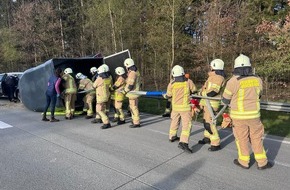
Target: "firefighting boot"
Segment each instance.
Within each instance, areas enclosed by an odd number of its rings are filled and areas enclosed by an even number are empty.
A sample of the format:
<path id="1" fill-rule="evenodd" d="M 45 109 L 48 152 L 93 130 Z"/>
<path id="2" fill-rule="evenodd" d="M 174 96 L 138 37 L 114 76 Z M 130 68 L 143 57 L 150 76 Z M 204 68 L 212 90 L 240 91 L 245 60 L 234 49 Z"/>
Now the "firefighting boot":
<path id="1" fill-rule="evenodd" d="M 90 122 L 92 123 L 102 123 L 102 120 L 100 119 L 95 118 L 95 119 Z"/>
<path id="2" fill-rule="evenodd" d="M 50 122 L 59 122 L 59 120 L 54 117 L 51 117 Z"/>
<path id="3" fill-rule="evenodd" d="M 210 144 L 210 139 L 206 137 L 202 138 L 204 139 L 198 141 L 199 144 Z"/>
<path id="4" fill-rule="evenodd" d="M 178 147 L 179 148 L 185 151 L 186 152 L 191 154 L 192 152 L 192 150 L 188 147 L 188 143 L 179 142 Z"/>
<path id="5" fill-rule="evenodd" d="M 221 149 L 220 145 L 216 146 L 210 145 L 212 146 L 207 149 L 210 151 L 217 151 Z"/>
<path id="6" fill-rule="evenodd" d="M 43 121 L 48 121 L 50 120 L 46 118 L 46 114 L 43 114 L 42 122 Z"/>
<path id="7" fill-rule="evenodd" d="M 260 170 L 268 169 L 273 167 L 273 164 L 268 161 L 266 165 L 261 167 L 258 166 L 257 169 Z"/>
<path id="8" fill-rule="evenodd" d="M 249 169 L 249 165 L 248 167 L 244 166 L 241 164 L 240 163 L 238 160 L 239 159 L 234 159 L 233 163 L 238 166 L 244 169 Z"/>
<path id="9" fill-rule="evenodd" d="M 85 118 L 85 119 L 89 119 L 93 118 L 93 115 L 89 116 L 88 114 Z"/>
<path id="10" fill-rule="evenodd" d="M 133 124 L 128 127 L 132 128 L 137 128 L 141 127 L 140 124 Z"/>
<path id="11" fill-rule="evenodd" d="M 101 129 L 104 129 L 111 128 L 111 127 L 110 123 L 106 124 L 105 123 L 102 127 L 101 125 Z"/>
<path id="12" fill-rule="evenodd" d="M 171 142 L 178 141 L 180 138 L 178 136 L 175 136 L 171 137 L 172 138 L 168 140 Z"/>
<path id="13" fill-rule="evenodd" d="M 125 120 L 118 120 L 117 124 L 120 125 L 125 124 Z"/>

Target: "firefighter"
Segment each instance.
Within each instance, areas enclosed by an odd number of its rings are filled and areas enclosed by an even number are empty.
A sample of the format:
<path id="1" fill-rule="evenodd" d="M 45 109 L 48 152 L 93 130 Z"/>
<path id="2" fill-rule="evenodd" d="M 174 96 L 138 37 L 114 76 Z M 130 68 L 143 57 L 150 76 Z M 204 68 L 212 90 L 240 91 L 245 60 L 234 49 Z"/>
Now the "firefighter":
<path id="1" fill-rule="evenodd" d="M 110 72 L 108 65 L 105 64 L 101 65 L 105 68 L 106 72 L 109 77 L 110 81 L 110 86 L 113 86 L 113 78 Z M 112 95 L 110 91 L 110 95 L 108 101 L 107 100 L 105 111 L 107 116 L 109 116 L 109 114 L 111 103 L 111 101 Z"/>
<path id="2" fill-rule="evenodd" d="M 172 109 L 171 106 L 171 98 L 167 99 L 166 103 L 166 107 L 164 113 L 163 112 L 162 117 L 170 117 L 171 109 Z M 190 74 L 186 73 L 185 76 L 188 80 L 190 78 Z"/>
<path id="3" fill-rule="evenodd" d="M 125 71 L 123 67 L 117 67 L 115 70 L 115 72 L 118 76 L 116 81 L 112 87 L 112 88 L 114 91 L 114 106 L 116 110 L 116 116 L 114 116 L 116 119 L 118 125 L 124 124 L 125 122 L 125 116 L 123 111 L 122 108 L 124 98 L 124 94 L 119 91 L 124 88 L 126 79 L 126 76 Z"/>
<path id="4" fill-rule="evenodd" d="M 267 159 L 266 153 L 263 144 L 264 127 L 260 119 L 260 100 L 262 92 L 262 81 L 258 76 L 253 75 L 252 70 L 251 63 L 249 57 L 242 54 L 235 59 L 233 76 L 227 83 L 225 90 L 224 90 L 222 102 L 225 104 L 229 104 L 230 108 L 230 116 L 232 120 L 233 126 L 233 131 L 235 138 L 237 148 L 238 152 L 238 159 L 234 159 L 234 164 L 241 167 L 245 169 L 249 169 L 250 155 L 250 151 L 248 145 L 250 142 L 254 155 L 255 159 L 257 163 L 259 170 L 270 168 L 273 166 Z"/>
<path id="5" fill-rule="evenodd" d="M 166 94 L 163 96 L 166 98 L 172 98 L 172 104 L 171 121 L 169 135 L 169 142 L 173 142 L 180 139 L 178 147 L 189 153 L 192 153 L 192 150 L 188 146 L 192 123 L 190 99 L 190 95 L 196 91 L 196 87 L 192 80 L 186 78 L 185 75 L 184 70 L 180 65 L 175 65 L 172 70 L 173 81 L 171 81 L 168 85 Z M 180 120 L 182 124 L 182 130 L 180 138 L 177 135 L 178 129 L 180 124 Z"/>
<path id="6" fill-rule="evenodd" d="M 98 68 L 98 76 L 94 83 L 93 82 L 93 86 L 96 90 L 96 103 L 97 101 L 96 108 L 97 114 L 99 114 L 103 123 L 103 126 L 100 128 L 103 129 L 110 128 L 111 127 L 108 116 L 107 116 L 105 111 L 106 107 L 106 102 L 107 104 L 110 94 L 109 90 L 111 87 L 111 80 L 107 72 L 106 68 L 102 65 Z M 95 118 L 95 119 L 90 122 L 94 123 L 98 123 L 98 118 Z"/>
<path id="7" fill-rule="evenodd" d="M 96 71 L 98 71 L 96 67 L 91 67 L 90 70 L 90 72 L 92 76 L 92 80 L 90 81 L 94 82 L 96 79 L 98 75 L 98 72 Z"/>
<path id="8" fill-rule="evenodd" d="M 138 105 L 138 95 L 128 93 L 128 92 L 133 91 L 139 91 L 140 89 L 140 74 L 135 64 L 134 63 L 133 59 L 129 58 L 127 58 L 124 62 L 124 66 L 125 66 L 128 72 L 128 75 L 126 80 L 126 84 L 123 90 L 120 91 L 127 96 L 125 97 L 128 97 L 129 101 L 129 105 L 131 113 L 132 121 L 133 124 L 129 126 L 132 128 L 135 128 L 140 127 L 140 119 Z"/>
<path id="9" fill-rule="evenodd" d="M 75 105 L 77 89 L 74 77 L 72 76 L 73 72 L 71 68 L 67 68 L 64 70 L 64 74 L 62 77 L 65 83 L 64 84 L 65 91 L 64 89 L 64 94 L 66 113 L 65 119 L 69 119 L 69 120 L 73 119 L 75 110 Z"/>
<path id="10" fill-rule="evenodd" d="M 224 62 L 220 59 L 215 59 L 211 61 L 210 66 L 210 70 L 208 73 L 208 78 L 207 80 L 203 86 L 200 92 L 202 96 L 213 97 L 220 97 L 222 87 L 223 87 L 225 79 L 224 68 Z M 208 149 L 210 151 L 217 151 L 221 149 L 220 144 L 220 138 L 215 123 L 213 123 L 211 114 L 209 109 L 206 104 L 206 100 L 202 99 L 200 103 L 201 107 L 203 110 L 203 114 L 204 134 L 204 138 L 197 143 L 202 144 L 207 144 L 207 143 L 211 145 Z M 220 105 L 220 101 L 218 100 L 210 100 L 210 104 L 212 108 L 214 113 L 217 111 Z"/>
<path id="11" fill-rule="evenodd" d="M 76 79 L 80 80 L 79 83 L 78 90 L 82 90 L 86 91 L 85 95 L 83 99 L 84 104 L 84 108 L 83 111 L 87 113 L 86 119 L 90 119 L 93 118 L 93 100 L 95 99 L 96 93 L 93 87 L 93 84 L 91 80 L 86 77 L 88 76 L 86 76 L 81 73 L 77 73 L 76 78 Z"/>

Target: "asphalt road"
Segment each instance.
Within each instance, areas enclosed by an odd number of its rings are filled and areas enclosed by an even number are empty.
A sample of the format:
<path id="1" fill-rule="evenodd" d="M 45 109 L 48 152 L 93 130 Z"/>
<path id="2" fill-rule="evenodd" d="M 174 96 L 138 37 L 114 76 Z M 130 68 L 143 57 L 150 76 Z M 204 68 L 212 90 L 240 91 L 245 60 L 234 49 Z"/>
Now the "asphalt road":
<path id="1" fill-rule="evenodd" d="M 273 168 L 262 171 L 258 170 L 252 155 L 251 169 L 247 170 L 238 167 L 233 164 L 233 159 L 237 158 L 237 153 L 231 129 L 219 130 L 222 141 L 222 150 L 215 152 L 207 151 L 208 145 L 198 145 L 197 141 L 202 138 L 203 130 L 201 123 L 193 123 L 190 145 L 193 149 L 194 154 L 188 154 L 177 148 L 178 142 L 170 143 L 168 139 L 168 134 L 170 119 L 147 114 L 141 114 L 141 128 L 129 129 L 130 118 L 125 125 L 112 127 L 104 130 L 100 129 L 101 124 L 92 124 L 83 117 L 77 117 L 72 120 L 66 120 L 62 117 L 57 117 L 61 119 L 59 123 L 42 122 L 40 113 L 29 111 L 20 104 L 10 103 L 5 100 L 0 100 L 0 190 L 78 190 L 82 189 L 89 190 L 111 190 L 115 189 L 122 190 L 143 190 L 160 189 L 164 190 L 221 189 L 232 190 L 247 189 L 264 190 L 269 189 L 290 190 L 290 143 L 289 139 L 272 136 L 265 136 L 264 144 L 269 160 L 276 162 Z"/>

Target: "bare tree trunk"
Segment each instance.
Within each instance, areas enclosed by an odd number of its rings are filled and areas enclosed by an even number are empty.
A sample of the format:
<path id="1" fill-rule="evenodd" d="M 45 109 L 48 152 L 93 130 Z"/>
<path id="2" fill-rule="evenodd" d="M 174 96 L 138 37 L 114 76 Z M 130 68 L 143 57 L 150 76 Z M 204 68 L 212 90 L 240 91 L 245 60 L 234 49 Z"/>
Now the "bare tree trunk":
<path id="1" fill-rule="evenodd" d="M 112 36 L 113 45 L 115 53 L 117 52 L 116 38 L 115 35 L 115 28 L 113 18 L 111 9 L 110 5 L 110 1 L 108 4 L 108 5 L 110 17 L 111 24 L 112 30 L 112 34 L 111 32 Z"/>
<path id="2" fill-rule="evenodd" d="M 59 21 L 60 26 L 61 38 L 62 52 L 62 56 L 66 55 L 65 54 L 65 50 L 64 39 L 63 27 L 61 15 L 60 14 Z M 58 0 L 58 9 L 61 13 L 61 0 Z"/>
<path id="3" fill-rule="evenodd" d="M 84 24 L 84 7 L 83 0 L 81 0 L 81 20 L 82 24 L 81 22 L 82 31 L 80 37 L 80 42 L 81 40 L 80 44 L 81 50 L 81 54 L 83 57 L 85 53 L 84 52 L 84 35 L 85 31 Z"/>

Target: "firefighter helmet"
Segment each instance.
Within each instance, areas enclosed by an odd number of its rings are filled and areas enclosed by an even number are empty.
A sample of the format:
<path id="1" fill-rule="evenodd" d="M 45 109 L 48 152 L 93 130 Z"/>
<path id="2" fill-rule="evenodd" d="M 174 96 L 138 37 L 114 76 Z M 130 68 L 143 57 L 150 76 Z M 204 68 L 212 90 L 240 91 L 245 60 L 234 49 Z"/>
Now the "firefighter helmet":
<path id="1" fill-rule="evenodd" d="M 67 68 L 64 70 L 64 74 L 69 74 L 73 73 L 72 69 L 71 68 Z"/>
<path id="2" fill-rule="evenodd" d="M 104 64 L 102 65 L 106 71 L 107 72 L 109 72 L 109 68 L 107 64 Z"/>
<path id="3" fill-rule="evenodd" d="M 220 59 L 215 59 L 211 61 L 210 66 L 211 66 L 213 70 L 223 70 L 224 68 L 224 62 Z"/>
<path id="4" fill-rule="evenodd" d="M 247 67 L 251 67 L 251 65 L 249 57 L 242 54 L 240 54 L 235 60 L 234 68 Z"/>
<path id="5" fill-rule="evenodd" d="M 96 73 L 97 72 L 97 68 L 95 67 L 91 67 L 90 70 L 91 73 Z"/>
<path id="6" fill-rule="evenodd" d="M 115 69 L 115 73 L 118 75 L 122 75 L 126 72 L 125 71 L 123 67 L 118 67 Z"/>
<path id="7" fill-rule="evenodd" d="M 181 66 L 177 65 L 175 65 L 172 70 L 172 73 L 173 77 L 177 77 L 185 75 L 184 70 Z"/>
<path id="8" fill-rule="evenodd" d="M 97 70 L 98 74 L 99 74 L 107 72 L 106 67 L 103 65 L 101 65 Z"/>
<path id="9" fill-rule="evenodd" d="M 132 66 L 135 65 L 133 59 L 129 58 L 128 58 L 124 61 L 124 65 L 127 69 L 128 68 Z"/>

